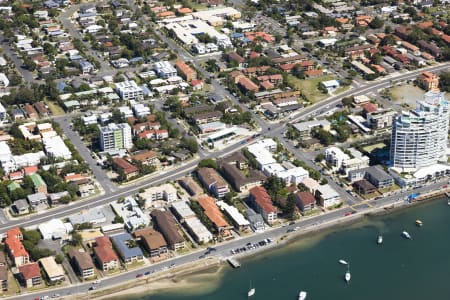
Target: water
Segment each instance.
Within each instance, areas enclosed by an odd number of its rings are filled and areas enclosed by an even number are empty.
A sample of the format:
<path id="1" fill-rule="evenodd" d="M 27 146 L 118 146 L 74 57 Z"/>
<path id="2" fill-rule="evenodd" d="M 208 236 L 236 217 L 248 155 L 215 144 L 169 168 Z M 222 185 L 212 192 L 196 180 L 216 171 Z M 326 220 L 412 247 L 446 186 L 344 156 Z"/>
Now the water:
<path id="1" fill-rule="evenodd" d="M 160 291 L 154 295 L 141 296 L 134 299 L 157 300 L 201 300 L 205 299 L 224 300 L 246 299 L 250 284 L 257 289 L 253 299 L 264 300 L 278 300 L 297 299 L 299 291 L 304 290 L 308 292 L 308 299 L 359 299 L 369 300 L 390 299 L 450 299 L 450 208 L 445 201 L 438 200 L 385 216 L 367 218 L 360 222 L 332 232 L 326 232 L 314 237 L 304 238 L 279 250 L 265 253 L 256 257 L 242 260 L 243 267 L 236 270 L 228 268 L 220 274 L 206 275 L 200 278 L 190 280 L 202 282 L 190 288 L 173 288 L 169 291 Z M 339 264 L 338 259 L 350 261 L 351 281 L 347 286 L 344 280 L 346 266 Z M 406 230 L 412 235 L 412 240 L 407 240 L 401 237 L 402 230 Z M 376 244 L 379 231 L 383 234 L 384 240 L 382 245 Z M 424 224 L 421 228 L 414 225 L 416 219 L 422 220 Z"/>

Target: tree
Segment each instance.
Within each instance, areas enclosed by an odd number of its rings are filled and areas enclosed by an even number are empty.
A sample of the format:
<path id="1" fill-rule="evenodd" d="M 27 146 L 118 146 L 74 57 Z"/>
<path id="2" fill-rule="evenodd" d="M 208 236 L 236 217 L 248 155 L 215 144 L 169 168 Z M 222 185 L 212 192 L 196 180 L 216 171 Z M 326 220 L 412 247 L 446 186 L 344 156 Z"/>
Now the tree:
<path id="1" fill-rule="evenodd" d="M 295 217 L 294 216 L 295 211 L 296 207 L 296 197 L 294 193 L 290 193 L 287 198 L 287 203 L 285 208 L 283 212 L 284 213 L 291 218 Z"/>
<path id="2" fill-rule="evenodd" d="M 198 163 L 198 167 L 200 168 L 207 167 L 212 168 L 218 170 L 219 168 L 217 161 L 214 159 L 203 159 Z"/>
<path id="3" fill-rule="evenodd" d="M 345 97 L 342 99 L 342 103 L 344 106 L 351 107 L 353 102 L 353 98 L 351 97 Z"/>
<path id="4" fill-rule="evenodd" d="M 441 90 L 445 92 L 450 92 L 450 72 L 443 72 L 440 74 L 440 78 L 439 85 Z"/>
<path id="5" fill-rule="evenodd" d="M 185 148 L 193 154 L 197 153 L 198 151 L 198 144 L 195 138 L 183 138 L 182 143 L 183 147 Z"/>
<path id="6" fill-rule="evenodd" d="M 384 25 L 384 23 L 382 19 L 377 16 L 369 23 L 369 26 L 373 29 L 378 29 L 383 27 Z"/>
<path id="7" fill-rule="evenodd" d="M 64 256 L 60 254 L 57 254 L 55 257 L 55 262 L 58 264 L 62 264 L 64 260 Z"/>
<path id="8" fill-rule="evenodd" d="M 319 153 L 315 158 L 316 163 L 317 162 L 320 162 L 324 160 L 325 159 L 325 155 L 323 153 Z"/>
<path id="9" fill-rule="evenodd" d="M 124 221 L 123 217 L 119 216 L 115 216 L 114 220 L 113 221 L 114 224 L 122 223 L 123 225 Z"/>
<path id="10" fill-rule="evenodd" d="M 39 241 L 41 238 L 41 236 L 39 232 L 35 230 L 26 230 L 22 228 L 21 227 L 22 236 L 23 234 L 23 239 L 24 241 L 28 241 L 33 245 L 37 245 Z"/>
<path id="11" fill-rule="evenodd" d="M 73 246 L 77 246 L 82 244 L 82 237 L 78 232 L 74 232 L 73 234 L 72 232 L 72 238 L 71 243 Z"/>

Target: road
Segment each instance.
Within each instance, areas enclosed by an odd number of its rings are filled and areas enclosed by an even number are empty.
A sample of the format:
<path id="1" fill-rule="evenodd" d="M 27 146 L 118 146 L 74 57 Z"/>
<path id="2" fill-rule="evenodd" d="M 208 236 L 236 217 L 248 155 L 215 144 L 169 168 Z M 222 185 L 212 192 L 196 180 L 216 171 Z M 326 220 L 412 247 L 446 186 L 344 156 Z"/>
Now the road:
<path id="1" fill-rule="evenodd" d="M 78 29 L 74 25 L 71 19 L 72 15 L 78 10 L 81 5 L 73 5 L 68 7 L 61 13 L 59 18 L 63 26 L 74 39 L 78 39 L 82 42 L 86 49 L 85 52 L 94 58 L 99 62 L 101 66 L 101 70 L 96 74 L 101 77 L 109 75 L 114 75 L 116 72 L 109 63 L 102 58 L 99 58 L 99 53 L 92 49 L 90 44 L 84 41 L 83 37 Z"/>
<path id="2" fill-rule="evenodd" d="M 6 42 L 6 40 L 3 34 L 0 34 L 1 44 L 1 49 L 2 47 L 4 53 L 9 57 L 14 64 L 19 73 L 21 74 L 24 80 L 27 84 L 35 83 L 39 83 L 39 80 L 36 80 L 34 74 L 28 70 L 21 67 L 23 63 L 22 59 L 18 57 L 18 52 L 16 52 L 16 50 L 12 48 L 10 42 Z"/>
<path id="3" fill-rule="evenodd" d="M 356 212 L 354 208 L 346 207 L 303 219 L 289 226 L 272 228 L 263 232 L 244 237 L 238 237 L 237 239 L 214 246 L 217 250 L 208 255 L 224 258 L 231 256 L 231 250 L 243 247 L 248 243 L 257 243 L 264 239 L 271 238 L 276 243 L 279 238 L 286 235 L 290 231 L 301 231 L 307 229 L 314 229 L 321 225 L 330 225 L 344 218 L 351 213 L 356 213 L 362 215 L 383 207 L 387 207 L 393 204 L 398 205 L 406 205 L 404 198 L 411 192 L 406 192 L 370 201 L 362 205 L 359 205 L 360 209 Z M 170 259 L 163 262 L 146 266 L 124 273 L 113 276 L 102 278 L 101 284 L 96 287 L 100 288 L 104 288 L 115 285 L 122 284 L 127 281 L 136 280 L 136 275 L 147 272 L 154 273 L 169 269 L 171 265 L 177 266 L 196 261 L 198 261 L 200 256 L 205 255 L 205 248 L 200 250 L 181 256 Z M 90 283 L 82 283 L 65 287 L 57 288 L 50 291 L 43 291 L 32 293 L 32 297 L 38 297 L 49 296 L 57 293 L 63 296 L 81 293 L 82 294 L 88 293 L 88 289 L 94 284 Z M 413 191 L 424 193 L 434 190 L 439 189 L 443 183 L 441 182 Z M 30 299 L 31 293 L 11 298 L 21 300 Z M 254 250 L 246 250 L 249 252 Z"/>

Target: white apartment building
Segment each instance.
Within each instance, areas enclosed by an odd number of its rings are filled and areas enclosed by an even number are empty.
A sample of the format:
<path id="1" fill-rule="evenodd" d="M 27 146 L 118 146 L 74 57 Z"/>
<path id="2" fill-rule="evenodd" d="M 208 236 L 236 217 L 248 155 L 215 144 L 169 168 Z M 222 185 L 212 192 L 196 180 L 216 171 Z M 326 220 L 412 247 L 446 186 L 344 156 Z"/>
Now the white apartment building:
<path id="1" fill-rule="evenodd" d="M 137 118 L 146 116 L 150 114 L 150 108 L 147 106 L 143 104 L 139 103 L 132 106 L 132 108 L 134 112 L 134 114 Z"/>
<path id="2" fill-rule="evenodd" d="M 115 87 L 118 94 L 123 100 L 142 99 L 144 98 L 143 92 L 142 88 L 138 86 L 134 80 L 129 80 L 131 81 L 126 81 L 115 83 Z"/>
<path id="3" fill-rule="evenodd" d="M 177 76 L 177 72 L 176 68 L 167 61 L 159 61 L 161 62 L 156 62 L 153 67 L 153 68 L 158 75 L 160 77 L 166 79 L 170 77 Z"/>
<path id="4" fill-rule="evenodd" d="M 324 185 L 319 186 L 316 192 L 316 197 L 321 205 L 326 208 L 336 205 L 340 204 L 341 200 L 339 194 L 328 184 Z"/>
<path id="5" fill-rule="evenodd" d="M 130 149 L 133 145 L 132 140 L 131 127 L 126 123 L 116 124 L 112 123 L 108 125 L 103 127 L 99 127 L 100 129 L 100 144 L 102 151 L 112 151 L 124 149 Z"/>
<path id="6" fill-rule="evenodd" d="M 178 200 L 177 193 L 177 191 L 173 185 L 169 184 L 164 184 L 162 185 L 148 188 L 143 192 L 138 195 L 144 199 L 145 199 L 145 207 L 146 209 L 150 207 L 152 207 L 152 203 L 155 201 L 163 200 L 169 203 L 173 202 L 177 200 Z"/>
<path id="7" fill-rule="evenodd" d="M 72 154 L 68 147 L 66 145 L 63 140 L 60 136 L 54 136 L 52 137 L 45 138 L 42 140 L 44 147 L 45 151 L 47 155 L 55 158 L 62 158 L 66 160 L 71 158 Z"/>
<path id="8" fill-rule="evenodd" d="M 446 161 L 447 144 L 449 124 L 449 106 L 442 93 L 438 91 L 430 91 L 425 94 L 424 100 L 417 101 L 417 108 L 408 112 L 404 112 L 396 117 L 392 130 L 390 156 L 392 166 L 403 171 L 407 171 L 429 166 L 435 164 L 440 160 L 444 159 Z"/>
<path id="9" fill-rule="evenodd" d="M 349 155 L 345 153 L 340 149 L 336 147 L 330 147 L 325 150 L 325 159 L 328 164 L 332 166 L 334 170 L 339 170 L 342 166 L 343 162 L 350 159 Z"/>

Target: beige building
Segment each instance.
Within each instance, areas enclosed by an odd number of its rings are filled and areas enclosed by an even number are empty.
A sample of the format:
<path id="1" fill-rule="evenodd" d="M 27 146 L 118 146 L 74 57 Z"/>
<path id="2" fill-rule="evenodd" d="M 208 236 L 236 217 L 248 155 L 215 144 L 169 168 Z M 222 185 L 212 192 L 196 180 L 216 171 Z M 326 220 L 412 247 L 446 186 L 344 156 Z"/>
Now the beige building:
<path id="1" fill-rule="evenodd" d="M 49 281 L 52 283 L 65 280 L 65 273 L 63 267 L 59 264 L 57 264 L 54 257 L 52 256 L 48 256 L 50 257 L 45 257 L 40 259 L 39 262 L 46 274 Z"/>

